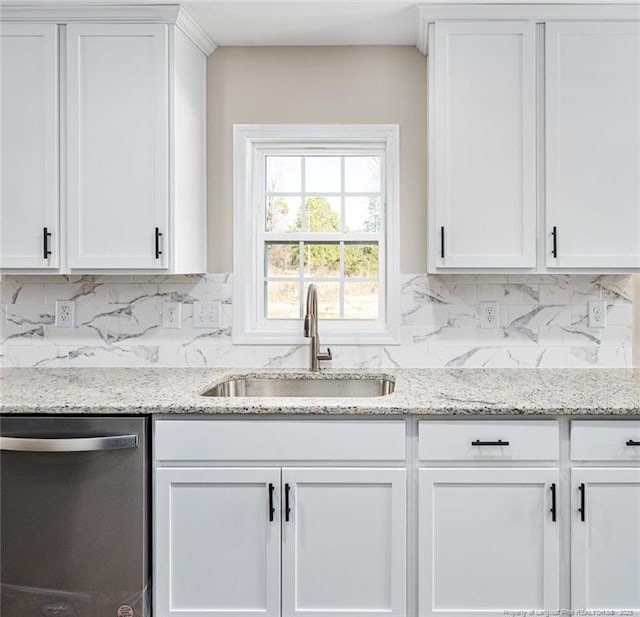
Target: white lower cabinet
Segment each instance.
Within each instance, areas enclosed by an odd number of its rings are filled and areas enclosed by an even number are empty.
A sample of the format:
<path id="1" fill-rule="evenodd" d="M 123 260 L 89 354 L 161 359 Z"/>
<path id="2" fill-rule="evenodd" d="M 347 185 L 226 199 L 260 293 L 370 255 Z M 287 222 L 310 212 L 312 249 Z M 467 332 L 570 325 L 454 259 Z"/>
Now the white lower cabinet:
<path id="1" fill-rule="evenodd" d="M 625 610 L 640 611 L 640 468 L 574 468 L 572 472 L 572 604 L 573 609 L 602 610 Z"/>
<path id="2" fill-rule="evenodd" d="M 377 428 L 390 429 L 386 445 L 374 438 L 361 450 L 379 462 L 405 456 L 403 426 L 391 423 L 324 423 L 336 440 L 321 440 L 308 452 L 310 467 L 284 467 L 308 436 L 313 423 L 159 422 L 155 422 L 155 495 L 154 538 L 155 542 L 154 617 L 290 617 L 302 615 L 309 617 L 406 617 L 406 469 L 389 467 L 344 467 L 318 466 L 317 461 L 335 456 L 336 449 L 345 445 L 354 429 L 361 435 Z M 243 445 L 232 436 L 245 437 L 261 426 L 263 436 L 281 431 L 289 437 L 281 449 L 278 440 L 263 440 L 252 455 L 263 462 L 280 460 L 262 468 L 251 465 L 250 454 L 232 467 L 224 465 Z M 343 460 L 358 459 L 358 449 L 342 450 Z M 221 435 L 228 437 L 226 446 L 215 447 Z"/>
<path id="3" fill-rule="evenodd" d="M 232 615 L 236 617 L 275 617 L 280 615 L 280 566 L 281 544 L 280 509 L 275 507 L 280 493 L 280 468 L 162 468 L 155 471 L 155 616 L 190 617 Z"/>
<path id="4" fill-rule="evenodd" d="M 360 617 L 382 616 L 405 617 L 405 565 L 406 475 L 404 469 L 334 469 L 284 468 L 283 473 L 284 507 L 283 511 L 282 616 L 335 617 L 341 615 L 356 615 Z"/>
<path id="5" fill-rule="evenodd" d="M 579 420 L 562 425 L 556 420 L 439 420 L 409 421 L 304 419 L 226 420 L 156 420 L 154 424 L 155 488 L 154 535 L 154 617 L 504 617 L 506 612 L 601 611 L 640 612 L 640 420 Z M 407 454 L 407 424 L 418 438 Z"/>
<path id="6" fill-rule="evenodd" d="M 353 615 L 360 617 L 405 617 L 406 475 L 403 469 L 247 468 L 161 468 L 156 471 L 155 542 L 156 617 L 223 617 L 286 616 L 335 617 Z"/>
<path id="7" fill-rule="evenodd" d="M 555 504 L 557 499 L 558 470 L 554 468 L 435 468 L 419 470 L 419 580 L 420 616 L 468 617 L 475 614 L 485 617 L 502 617 L 507 610 L 557 609 L 559 605 L 559 536 Z"/>

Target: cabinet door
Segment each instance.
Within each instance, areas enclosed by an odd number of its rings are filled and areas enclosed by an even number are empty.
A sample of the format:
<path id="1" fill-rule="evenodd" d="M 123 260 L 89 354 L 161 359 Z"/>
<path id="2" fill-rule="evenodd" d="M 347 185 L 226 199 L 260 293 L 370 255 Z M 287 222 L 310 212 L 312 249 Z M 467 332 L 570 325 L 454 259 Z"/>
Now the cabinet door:
<path id="1" fill-rule="evenodd" d="M 606 268 L 640 268 L 640 23 L 591 22 L 573 23 L 558 22 L 546 25 L 546 189 L 547 267 Z M 553 247 L 553 229 L 557 233 L 555 259 Z"/>
<path id="2" fill-rule="evenodd" d="M 640 610 L 640 468 L 603 468 L 599 469 L 573 469 L 572 475 L 572 609 Z"/>
<path id="3" fill-rule="evenodd" d="M 278 617 L 280 613 L 280 557 L 281 535 L 279 510 L 276 506 L 280 491 L 280 469 L 162 468 L 155 472 L 155 617 L 199 617 L 203 616 L 232 617 Z"/>
<path id="4" fill-rule="evenodd" d="M 406 479 L 404 469 L 283 469 L 283 517 L 282 616 L 335 617 L 353 615 L 360 617 L 379 617 L 381 613 L 394 617 L 405 617 L 405 577 Z"/>
<path id="5" fill-rule="evenodd" d="M 24 24 L 2 23 L 0 29 L 0 196 L 0 268 L 56 268 L 59 262 L 58 213 L 58 57 L 57 26 L 53 24 Z M 47 245 L 45 249 L 45 233 L 51 233 L 46 237 Z"/>
<path id="6" fill-rule="evenodd" d="M 121 268 L 134 269 L 165 268 L 167 263 L 168 179 L 169 172 L 168 155 L 168 62 L 167 29 L 166 25 L 128 24 L 70 24 L 67 28 L 67 91 L 69 262 L 70 268 L 115 269 Z M 161 235 L 156 252 L 156 228 Z"/>
<path id="7" fill-rule="evenodd" d="M 476 614 L 485 617 L 503 617 L 506 610 L 544 610 L 559 609 L 559 544 L 558 523 L 553 521 L 552 487 L 558 485 L 558 471 L 554 469 L 460 469 L 422 469 L 419 473 L 419 602 L 421 616 L 469 617 Z"/>
<path id="8" fill-rule="evenodd" d="M 516 21 L 500 22 L 475 22 L 454 21 L 437 23 L 430 62 L 432 91 L 430 120 L 432 197 L 431 237 L 432 261 L 436 268 L 532 268 L 536 266 L 535 87 L 535 44 L 533 23 Z"/>

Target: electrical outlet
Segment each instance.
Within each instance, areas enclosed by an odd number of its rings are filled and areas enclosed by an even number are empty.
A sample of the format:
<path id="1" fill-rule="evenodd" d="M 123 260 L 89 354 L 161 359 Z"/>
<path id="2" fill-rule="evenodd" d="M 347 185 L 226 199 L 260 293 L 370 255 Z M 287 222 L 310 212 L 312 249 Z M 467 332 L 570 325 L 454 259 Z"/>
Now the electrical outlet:
<path id="1" fill-rule="evenodd" d="M 182 304 L 178 302 L 163 302 L 162 307 L 162 327 L 169 329 L 177 329 L 181 328 L 182 322 Z"/>
<path id="2" fill-rule="evenodd" d="M 59 328 L 75 328 L 75 301 L 71 300 L 56 300 L 55 321 L 55 325 Z"/>
<path id="3" fill-rule="evenodd" d="M 215 301 L 213 302 L 193 302 L 193 328 L 219 328 L 221 320 L 221 301 Z"/>
<path id="4" fill-rule="evenodd" d="M 606 328 L 606 320 L 607 310 L 605 301 L 590 301 L 588 304 L 588 326 L 591 328 Z"/>
<path id="5" fill-rule="evenodd" d="M 499 327 L 499 306 L 497 301 L 488 301 L 486 302 L 480 302 L 480 327 L 487 329 L 495 329 Z"/>

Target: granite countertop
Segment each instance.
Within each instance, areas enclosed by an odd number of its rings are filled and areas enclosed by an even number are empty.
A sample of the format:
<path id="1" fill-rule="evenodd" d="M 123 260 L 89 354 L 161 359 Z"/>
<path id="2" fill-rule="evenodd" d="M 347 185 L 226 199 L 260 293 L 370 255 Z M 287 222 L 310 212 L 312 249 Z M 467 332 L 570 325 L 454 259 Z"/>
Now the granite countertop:
<path id="1" fill-rule="evenodd" d="M 277 414 L 458 415 L 640 415 L 640 369 L 394 369 L 373 371 L 343 370 L 327 370 L 315 375 L 348 375 L 362 377 L 387 375 L 395 379 L 395 392 L 387 396 L 366 398 L 229 398 L 205 397 L 199 394 L 224 379 L 236 375 L 255 374 L 311 376 L 308 372 L 297 370 L 246 370 L 211 368 L 0 368 L 0 413 L 185 414 Z"/>

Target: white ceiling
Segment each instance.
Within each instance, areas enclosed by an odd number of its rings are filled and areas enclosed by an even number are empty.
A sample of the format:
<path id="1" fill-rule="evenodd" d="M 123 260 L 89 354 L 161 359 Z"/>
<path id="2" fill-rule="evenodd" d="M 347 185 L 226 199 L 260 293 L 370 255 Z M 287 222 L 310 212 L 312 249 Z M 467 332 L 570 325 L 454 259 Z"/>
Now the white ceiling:
<path id="1" fill-rule="evenodd" d="M 299 0 L 286 2 L 266 0 L 188 0 L 182 3 L 184 7 L 220 46 L 243 45 L 415 45 L 418 27 L 418 14 L 415 4 L 403 0 L 399 1 Z"/>

